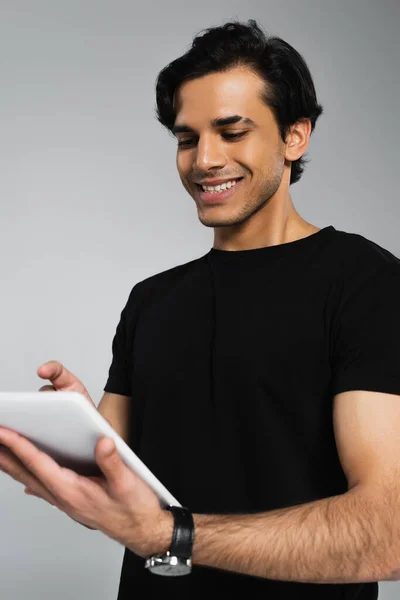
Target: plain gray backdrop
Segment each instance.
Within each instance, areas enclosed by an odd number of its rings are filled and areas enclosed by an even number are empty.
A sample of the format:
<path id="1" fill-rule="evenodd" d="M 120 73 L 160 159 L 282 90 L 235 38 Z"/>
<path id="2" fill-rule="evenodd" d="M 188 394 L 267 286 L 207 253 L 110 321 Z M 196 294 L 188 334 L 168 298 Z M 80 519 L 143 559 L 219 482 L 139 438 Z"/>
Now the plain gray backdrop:
<path id="1" fill-rule="evenodd" d="M 396 0 L 341 0 L 177 1 L 140 3 L 118 0 L 1 0 L 0 5 L 0 195 L 1 306 L 0 327 L 1 391 L 33 391 L 47 383 L 35 374 L 38 366 L 56 358 L 83 381 L 97 406 L 101 398 L 111 360 L 111 344 L 120 313 L 134 284 L 149 276 L 207 253 L 213 243 L 213 230 L 200 225 L 194 202 L 181 185 L 175 164 L 176 144 L 155 118 L 155 80 L 160 69 L 187 50 L 196 32 L 237 17 L 241 20 L 256 19 L 265 30 L 288 41 L 306 58 L 324 111 L 312 135 L 307 155 L 311 159 L 300 182 L 290 187 L 294 204 L 302 216 L 320 228 L 327 225 L 361 234 L 400 256 L 400 210 L 397 190 L 399 133 L 398 121 L 400 40 L 400 3 Z M 24 495 L 23 486 L 0 472 L 0 596 L 2 600 L 65 600 L 91 597 L 101 600 L 116 599 L 124 547 L 99 532 L 86 529 L 42 500 Z M 380 583 L 380 599 L 397 598 L 399 583 Z"/>

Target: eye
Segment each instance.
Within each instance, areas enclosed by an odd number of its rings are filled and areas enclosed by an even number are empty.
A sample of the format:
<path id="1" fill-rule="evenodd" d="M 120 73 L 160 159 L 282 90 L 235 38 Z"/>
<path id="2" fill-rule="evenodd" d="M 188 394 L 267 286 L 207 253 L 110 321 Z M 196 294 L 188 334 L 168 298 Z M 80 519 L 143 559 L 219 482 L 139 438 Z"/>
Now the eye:
<path id="1" fill-rule="evenodd" d="M 221 134 L 224 138 L 229 140 L 230 139 L 239 138 L 243 136 L 248 132 L 246 131 L 242 131 L 244 132 L 236 133 L 230 133 L 226 132 Z M 178 143 L 178 147 L 186 147 L 193 143 L 193 138 L 189 138 L 191 139 L 182 140 Z"/>

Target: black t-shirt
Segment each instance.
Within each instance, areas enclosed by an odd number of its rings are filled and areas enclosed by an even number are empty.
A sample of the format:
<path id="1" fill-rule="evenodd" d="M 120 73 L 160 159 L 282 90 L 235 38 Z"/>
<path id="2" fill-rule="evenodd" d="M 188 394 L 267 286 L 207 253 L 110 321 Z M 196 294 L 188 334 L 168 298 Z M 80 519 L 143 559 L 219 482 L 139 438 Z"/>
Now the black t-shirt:
<path id="1" fill-rule="evenodd" d="M 362 236 L 328 226 L 309 236 L 289 243 L 249 250 L 235 251 L 212 249 L 204 256 L 145 279 L 134 286 L 121 313 L 112 346 L 113 358 L 105 391 L 132 396 L 130 446 L 180 503 L 195 513 L 239 513 L 269 511 L 346 493 L 348 488 L 335 445 L 332 415 L 333 395 L 349 390 L 370 390 L 400 395 L 400 260 L 387 250 Z M 153 575 L 144 568 L 144 561 L 126 548 L 122 569 L 118 600 L 131 600 L 139 586 L 151 596 L 157 591 L 169 598 L 194 597 L 197 592 L 243 591 L 250 598 L 293 599 L 301 596 L 310 599 L 370 600 L 378 598 L 378 584 L 314 584 L 263 579 L 197 566 L 189 576 L 172 578 Z"/>

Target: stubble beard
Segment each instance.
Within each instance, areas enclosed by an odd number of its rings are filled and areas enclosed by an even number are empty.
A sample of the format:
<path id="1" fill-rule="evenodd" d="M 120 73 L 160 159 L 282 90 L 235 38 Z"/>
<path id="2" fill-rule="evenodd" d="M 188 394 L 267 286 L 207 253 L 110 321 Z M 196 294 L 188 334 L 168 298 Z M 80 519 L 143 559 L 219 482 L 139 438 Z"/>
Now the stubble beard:
<path id="1" fill-rule="evenodd" d="M 198 218 L 200 222 L 207 227 L 229 227 L 241 224 L 260 211 L 268 202 L 278 189 L 281 183 L 284 169 L 284 161 L 276 171 L 273 177 L 269 177 L 264 180 L 257 199 L 250 197 L 246 198 L 244 204 L 237 210 L 235 214 L 217 219 L 210 216 L 207 218 L 203 218 L 197 205 Z M 230 204 L 228 199 L 227 205 Z"/>

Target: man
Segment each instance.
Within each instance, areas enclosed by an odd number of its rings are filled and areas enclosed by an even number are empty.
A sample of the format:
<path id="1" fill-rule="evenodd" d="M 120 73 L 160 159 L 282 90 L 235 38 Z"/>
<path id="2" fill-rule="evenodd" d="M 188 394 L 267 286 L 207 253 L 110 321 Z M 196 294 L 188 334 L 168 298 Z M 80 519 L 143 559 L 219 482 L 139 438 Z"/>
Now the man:
<path id="1" fill-rule="evenodd" d="M 311 75 L 302 57 L 279 37 L 266 39 L 254 20 L 246 24 L 232 22 L 197 37 L 190 51 L 160 72 L 157 84 L 158 120 L 177 136 L 177 167 L 182 183 L 195 203 L 200 223 L 214 228 L 214 246 L 205 256 L 153 276 L 135 285 L 122 312 L 113 342 L 113 359 L 99 410 L 185 508 L 180 516 L 160 508 L 149 488 L 125 471 L 115 452 L 109 462 L 97 455 L 108 486 L 101 517 L 95 510 L 103 497 L 86 487 L 90 502 L 68 492 L 54 465 L 35 467 L 36 478 L 20 468 L 17 479 L 88 527 L 100 529 L 126 546 L 118 599 L 128 600 L 141 585 L 141 593 L 193 598 L 205 593 L 243 591 L 251 598 L 294 598 L 368 600 L 378 597 L 378 580 L 397 580 L 400 563 L 400 481 L 397 476 L 400 379 L 400 261 L 388 251 L 360 235 L 310 224 L 295 210 L 288 187 L 302 175 L 309 138 L 322 108 L 317 102 Z M 91 398 L 81 382 L 58 363 L 50 361 L 40 367 L 37 374 L 53 383 L 40 389 L 77 390 Z M 22 462 L 32 449 L 13 442 Z"/>

